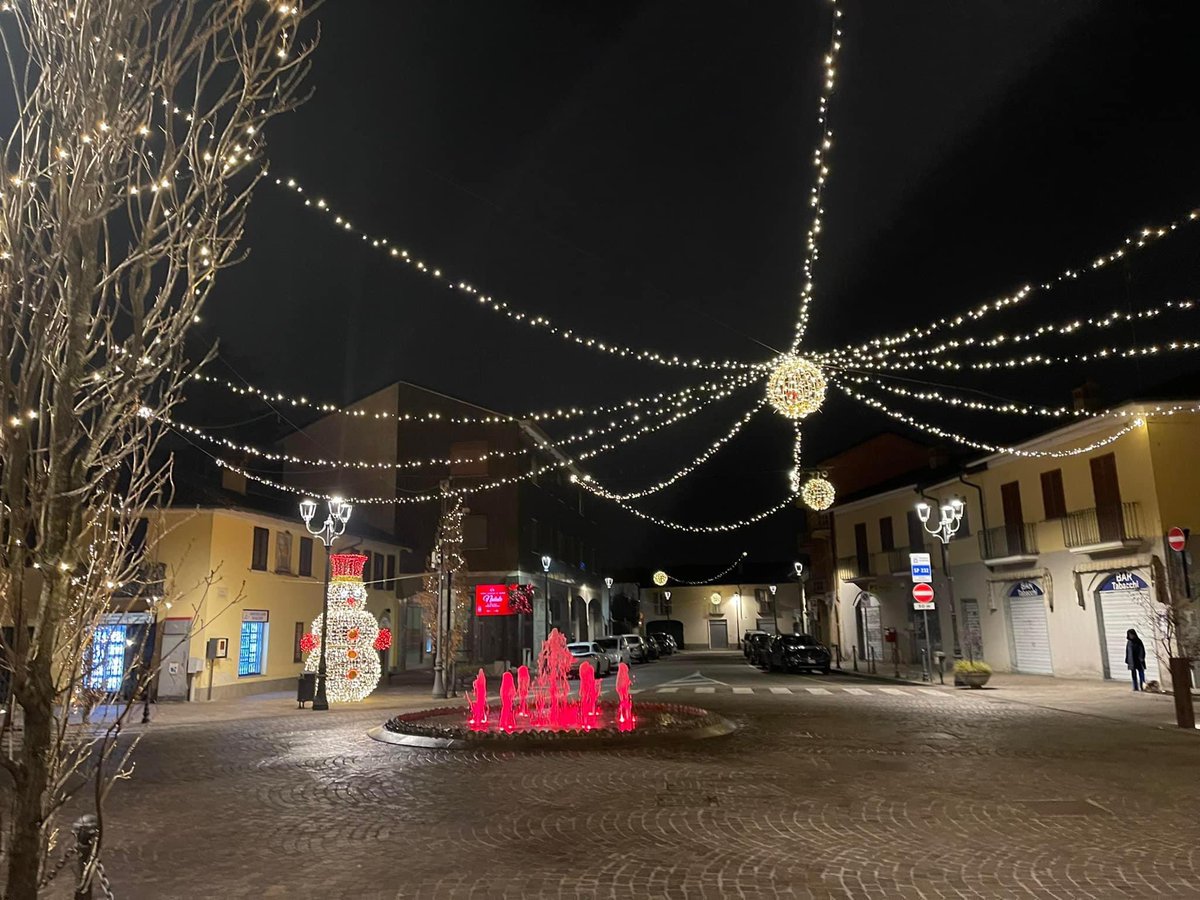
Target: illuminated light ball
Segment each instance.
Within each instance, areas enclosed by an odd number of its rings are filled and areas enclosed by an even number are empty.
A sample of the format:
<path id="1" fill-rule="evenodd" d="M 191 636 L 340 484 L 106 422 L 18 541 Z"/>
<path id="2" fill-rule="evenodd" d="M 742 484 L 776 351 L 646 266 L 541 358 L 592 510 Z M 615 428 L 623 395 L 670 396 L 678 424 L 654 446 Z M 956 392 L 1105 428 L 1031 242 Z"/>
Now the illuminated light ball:
<path id="1" fill-rule="evenodd" d="M 347 651 L 347 657 L 352 660 L 359 658 L 358 657 L 358 652 L 352 649 Z"/>
<path id="2" fill-rule="evenodd" d="M 766 394 L 768 400 L 778 412 L 788 418 L 797 420 L 804 418 L 820 409 L 826 394 L 827 380 L 819 366 L 804 358 L 789 355 L 781 357 L 772 371 L 767 383 Z"/>
<path id="3" fill-rule="evenodd" d="M 721 595 L 717 592 L 713 592 L 710 597 L 710 602 L 715 606 L 719 606 L 721 602 Z"/>
<path id="4" fill-rule="evenodd" d="M 357 640 L 359 636 L 359 632 L 358 628 L 353 627 L 348 630 L 347 635 L 348 640 Z"/>
<path id="5" fill-rule="evenodd" d="M 358 676 L 358 671 L 352 668 L 347 671 L 345 677 L 349 680 L 355 680 Z"/>
<path id="6" fill-rule="evenodd" d="M 660 570 L 653 573 L 652 580 L 655 585 L 661 587 L 666 585 L 669 579 L 667 574 L 664 571 Z"/>
<path id="7" fill-rule="evenodd" d="M 801 489 L 801 496 L 805 504 L 812 510 L 821 511 L 828 509 L 833 505 L 836 494 L 833 486 L 824 476 L 814 476 L 804 483 Z"/>

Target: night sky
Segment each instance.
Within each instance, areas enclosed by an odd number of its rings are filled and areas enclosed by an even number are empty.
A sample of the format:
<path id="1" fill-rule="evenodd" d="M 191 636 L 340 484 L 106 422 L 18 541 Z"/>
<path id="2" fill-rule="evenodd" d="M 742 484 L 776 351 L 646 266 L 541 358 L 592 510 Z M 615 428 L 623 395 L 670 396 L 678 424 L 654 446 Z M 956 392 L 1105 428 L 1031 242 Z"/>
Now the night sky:
<path id="1" fill-rule="evenodd" d="M 820 70 L 830 30 L 830 6 L 820 1 L 747 3 L 339 2 L 324 5 L 309 104 L 271 127 L 272 176 L 296 179 L 366 229 L 389 238 L 517 307 L 616 342 L 692 357 L 764 359 L 789 343 L 796 312 Z M 1180 4 L 957 0 L 845 3 L 845 41 L 831 117 L 835 138 L 809 346 L 841 345 L 976 305 L 1114 246 L 1130 231 L 1200 205 L 1200 107 L 1195 98 L 1197 29 Z M 226 275 L 207 314 L 201 337 L 220 339 L 224 359 L 211 370 L 286 392 L 345 402 L 401 378 L 511 413 L 566 404 L 592 405 L 667 389 L 707 377 L 595 354 L 482 311 L 339 232 L 289 194 L 263 184 L 251 213 L 248 262 Z M 764 416 L 718 459 L 646 509 L 695 522 L 733 520 L 778 501 L 785 490 L 791 440 L 786 422 Z M 1130 261 L 977 327 L 979 333 L 1198 295 L 1197 227 Z M 789 558 L 795 520 L 784 516 L 740 535 L 680 538 L 616 512 L 608 516 L 618 563 L 725 561 L 743 548 L 761 557 Z M 1088 376 L 1112 403 L 1194 368 L 1186 356 L 1169 365 L 1119 364 L 969 382 L 993 395 L 1059 404 Z M 752 399 L 750 395 L 594 468 L 618 487 L 636 487 L 663 477 L 726 429 Z M 805 432 L 809 463 L 893 423 L 833 395 Z M 907 407 L 924 418 L 996 438 L 1018 440 L 1046 422 L 961 420 L 939 407 Z M 202 391 L 186 413 L 197 424 L 244 421 L 262 408 Z M 1126 329 L 1098 335 L 1078 346 L 1145 341 L 1154 334 Z M 1200 334 L 1194 312 L 1171 320 L 1173 334 Z"/>

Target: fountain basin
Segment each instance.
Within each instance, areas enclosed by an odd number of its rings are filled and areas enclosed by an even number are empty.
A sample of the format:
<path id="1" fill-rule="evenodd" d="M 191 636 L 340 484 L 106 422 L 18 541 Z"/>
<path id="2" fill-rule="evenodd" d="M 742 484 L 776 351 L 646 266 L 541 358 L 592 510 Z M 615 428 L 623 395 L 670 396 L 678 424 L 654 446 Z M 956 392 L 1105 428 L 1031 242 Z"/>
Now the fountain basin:
<path id="1" fill-rule="evenodd" d="M 618 749 L 677 740 L 699 739 L 730 734 L 737 726 L 724 717 L 703 708 L 673 704 L 639 703 L 636 708 L 636 721 L 633 728 L 621 731 L 616 724 L 618 705 L 614 702 L 600 702 L 598 724 L 590 729 L 567 729 L 547 730 L 520 723 L 510 732 L 496 726 L 477 731 L 463 720 L 463 707 L 444 707 L 402 714 L 368 732 L 369 736 L 379 741 L 411 748 L 461 750 L 543 750 Z M 499 707 L 489 707 L 489 718 L 493 724 L 499 721 Z"/>

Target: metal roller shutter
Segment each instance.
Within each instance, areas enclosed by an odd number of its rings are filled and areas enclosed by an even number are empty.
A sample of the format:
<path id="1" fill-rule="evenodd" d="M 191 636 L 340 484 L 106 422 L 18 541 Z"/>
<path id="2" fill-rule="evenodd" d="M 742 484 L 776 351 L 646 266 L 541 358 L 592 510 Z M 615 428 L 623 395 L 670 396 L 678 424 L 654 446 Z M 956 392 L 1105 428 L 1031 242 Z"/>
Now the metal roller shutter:
<path id="1" fill-rule="evenodd" d="M 1098 593 L 1100 615 L 1103 626 L 1103 637 L 1109 677 L 1115 679 L 1129 678 L 1129 671 L 1125 663 L 1126 635 L 1129 629 L 1135 629 L 1146 648 L 1146 667 L 1145 676 L 1147 680 L 1159 680 L 1159 673 L 1155 651 L 1151 614 L 1148 610 L 1149 595 L 1139 591 L 1103 591 Z"/>
<path id="2" fill-rule="evenodd" d="M 1040 596 L 1035 597 L 1009 597 L 1009 618 L 1014 655 L 1013 667 L 1017 672 L 1053 675 L 1044 597 Z"/>

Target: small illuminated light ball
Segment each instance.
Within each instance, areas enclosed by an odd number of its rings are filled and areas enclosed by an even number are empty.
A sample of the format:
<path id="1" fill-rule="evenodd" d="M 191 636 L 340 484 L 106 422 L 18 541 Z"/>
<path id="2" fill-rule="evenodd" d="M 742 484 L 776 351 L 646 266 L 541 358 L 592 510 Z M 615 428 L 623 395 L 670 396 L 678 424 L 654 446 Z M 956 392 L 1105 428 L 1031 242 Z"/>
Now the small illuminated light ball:
<path id="1" fill-rule="evenodd" d="M 713 592 L 710 596 L 710 600 L 711 604 L 715 606 L 719 606 L 721 602 L 721 595 L 717 592 Z"/>
<path id="2" fill-rule="evenodd" d="M 801 497 L 806 505 L 811 509 L 817 511 L 824 511 L 833 505 L 836 496 L 834 488 L 830 482 L 822 476 L 814 476 L 804 483 L 801 489 Z"/>
<path id="3" fill-rule="evenodd" d="M 667 574 L 664 571 L 660 570 L 653 573 L 652 580 L 655 585 L 661 587 L 666 585 L 669 579 Z"/>
<path id="4" fill-rule="evenodd" d="M 804 358 L 788 355 L 780 358 L 773 369 L 767 383 L 766 394 L 768 400 L 781 415 L 796 420 L 804 418 L 820 409 L 826 395 L 827 381 L 819 366 Z"/>

